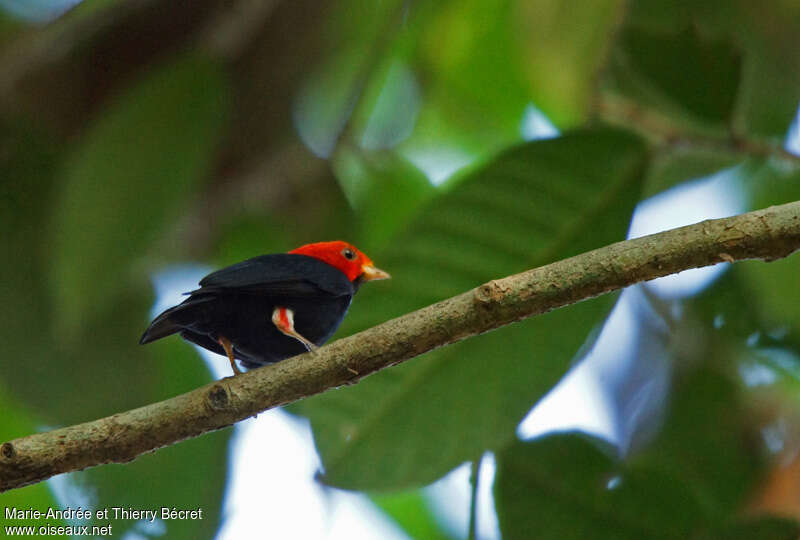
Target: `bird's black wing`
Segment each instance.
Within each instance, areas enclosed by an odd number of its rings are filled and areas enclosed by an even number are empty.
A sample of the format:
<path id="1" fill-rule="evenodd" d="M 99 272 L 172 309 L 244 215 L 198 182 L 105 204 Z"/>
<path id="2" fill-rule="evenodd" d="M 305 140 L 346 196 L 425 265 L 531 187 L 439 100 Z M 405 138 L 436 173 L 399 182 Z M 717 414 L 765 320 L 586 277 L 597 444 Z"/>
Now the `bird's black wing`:
<path id="1" fill-rule="evenodd" d="M 232 291 L 243 293 L 266 294 L 278 297 L 284 296 L 289 297 L 339 296 L 350 295 L 354 293 L 353 285 L 342 272 L 330 265 L 312 257 L 296 254 L 272 254 L 257 257 L 232 265 L 209 274 L 200 281 L 200 288 L 187 294 L 199 294 Z"/>

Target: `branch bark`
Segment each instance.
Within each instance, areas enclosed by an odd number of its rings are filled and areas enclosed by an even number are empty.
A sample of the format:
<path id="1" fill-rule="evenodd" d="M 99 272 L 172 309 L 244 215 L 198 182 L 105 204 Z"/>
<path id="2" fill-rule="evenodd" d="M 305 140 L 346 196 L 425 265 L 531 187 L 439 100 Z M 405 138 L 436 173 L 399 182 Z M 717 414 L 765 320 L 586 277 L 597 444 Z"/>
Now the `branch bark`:
<path id="1" fill-rule="evenodd" d="M 641 282 L 697 267 L 748 259 L 776 260 L 800 249 L 800 201 L 727 218 L 707 221 L 632 240 L 628 240 L 512 276 L 488 282 L 472 290 L 392 320 L 309 353 L 234 377 L 226 378 L 174 398 L 90 422 L 16 439 L 0 444 L 0 492 L 41 481 L 51 476 L 103 464 L 129 462 L 141 454 L 230 425 L 266 410 L 345 384 L 352 384 L 370 374 L 448 344 L 536 315 Z"/>

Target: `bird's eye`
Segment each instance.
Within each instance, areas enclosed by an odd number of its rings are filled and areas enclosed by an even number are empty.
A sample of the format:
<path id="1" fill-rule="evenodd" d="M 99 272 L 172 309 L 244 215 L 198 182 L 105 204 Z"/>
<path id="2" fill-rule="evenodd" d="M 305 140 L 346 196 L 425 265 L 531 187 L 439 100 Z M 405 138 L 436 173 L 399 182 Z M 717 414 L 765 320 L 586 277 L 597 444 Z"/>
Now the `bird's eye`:
<path id="1" fill-rule="evenodd" d="M 355 252 L 351 249 L 350 248 L 346 248 L 342 250 L 341 254 L 348 260 L 353 260 L 357 257 L 356 256 Z"/>

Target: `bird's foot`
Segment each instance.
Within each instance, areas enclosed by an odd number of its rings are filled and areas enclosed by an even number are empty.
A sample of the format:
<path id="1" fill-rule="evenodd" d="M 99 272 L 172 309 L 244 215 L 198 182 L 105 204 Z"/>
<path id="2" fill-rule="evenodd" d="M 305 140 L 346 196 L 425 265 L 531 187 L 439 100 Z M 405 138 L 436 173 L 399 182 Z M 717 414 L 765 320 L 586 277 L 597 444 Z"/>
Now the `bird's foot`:
<path id="1" fill-rule="evenodd" d="M 222 346 L 226 353 L 235 376 L 243 373 L 236 363 L 232 343 L 227 338 L 220 336 L 217 341 Z"/>

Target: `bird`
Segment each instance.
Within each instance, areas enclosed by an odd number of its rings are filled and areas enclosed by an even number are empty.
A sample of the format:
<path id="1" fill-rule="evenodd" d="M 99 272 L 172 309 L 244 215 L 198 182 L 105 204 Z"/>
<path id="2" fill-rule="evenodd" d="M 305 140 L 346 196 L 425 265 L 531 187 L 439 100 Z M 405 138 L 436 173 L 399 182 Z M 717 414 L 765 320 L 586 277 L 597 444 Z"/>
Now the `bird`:
<path id="1" fill-rule="evenodd" d="M 183 294 L 189 295 L 185 301 L 164 311 L 153 320 L 138 342 L 143 345 L 174 334 L 205 349 L 227 357 L 235 375 L 242 373 L 235 360 L 248 369 L 274 363 L 321 346 L 334 334 L 346 314 L 355 293 L 364 282 L 391 278 L 388 273 L 375 267 L 372 260 L 350 243 L 338 240 L 307 244 L 285 253 L 261 255 L 232 265 L 211 273 L 199 281 L 199 288 Z"/>

